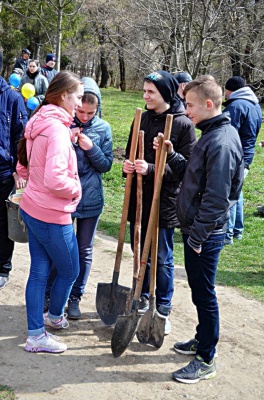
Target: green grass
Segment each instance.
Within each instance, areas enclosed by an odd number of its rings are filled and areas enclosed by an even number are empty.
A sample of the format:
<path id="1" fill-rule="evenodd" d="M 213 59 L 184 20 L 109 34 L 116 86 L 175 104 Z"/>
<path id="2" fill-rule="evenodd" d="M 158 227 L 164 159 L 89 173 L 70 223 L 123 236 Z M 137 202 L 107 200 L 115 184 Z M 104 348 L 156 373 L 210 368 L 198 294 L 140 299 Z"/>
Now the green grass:
<path id="1" fill-rule="evenodd" d="M 248 176 L 245 181 L 243 190 L 244 194 L 245 231 L 242 242 L 236 241 L 234 246 L 226 246 L 221 253 L 218 270 L 217 279 L 218 284 L 239 288 L 246 296 L 255 298 L 264 301 L 264 265 L 262 253 L 264 246 L 264 219 L 256 214 L 256 205 L 264 205 L 264 150 L 258 146 L 259 141 L 264 139 L 264 125 L 257 140 L 256 153 Z M 113 88 L 102 90 L 103 102 L 103 117 L 112 125 L 114 150 L 125 148 L 131 124 L 137 107 L 145 108 L 142 98 L 142 92 L 133 92 L 123 93 Z M 123 203 L 124 183 L 122 176 L 122 161 L 114 161 L 111 171 L 104 176 L 105 206 L 99 225 L 99 230 L 118 239 L 119 227 Z M 174 259 L 176 264 L 184 265 L 183 246 L 180 231 L 175 229 L 174 244 Z M 129 236 L 127 232 L 126 241 L 129 242 Z"/>
<path id="2" fill-rule="evenodd" d="M 14 400 L 15 398 L 15 396 L 13 390 L 10 388 L 9 387 L 0 385 L 0 400 Z"/>

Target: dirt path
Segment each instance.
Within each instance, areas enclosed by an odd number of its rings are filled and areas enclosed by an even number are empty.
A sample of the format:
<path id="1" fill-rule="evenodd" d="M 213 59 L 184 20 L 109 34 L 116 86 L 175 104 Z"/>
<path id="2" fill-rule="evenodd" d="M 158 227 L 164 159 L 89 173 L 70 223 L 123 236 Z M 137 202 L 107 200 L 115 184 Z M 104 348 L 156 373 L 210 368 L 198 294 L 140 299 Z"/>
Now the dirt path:
<path id="1" fill-rule="evenodd" d="M 26 337 L 26 321 L 24 295 L 26 279 L 28 274 L 29 258 L 27 244 L 17 244 L 14 256 L 14 266 L 9 285 L 0 292 L 0 384 L 8 385 L 15 389 L 17 400 L 82 400 L 86 399 L 93 400 L 153 400 L 183 399 L 204 400 L 208 399 L 231 400 L 259 400 L 264 398 L 264 366 L 262 353 L 264 346 L 264 326 L 263 317 L 264 305 L 254 300 L 247 300 L 235 290 L 223 287 L 217 287 L 221 316 L 221 336 L 219 346 L 219 357 L 217 361 L 217 377 L 209 381 L 202 381 L 195 385 L 185 385 L 171 381 L 171 372 L 183 366 L 191 357 L 176 354 L 172 349 L 174 341 L 192 338 L 196 321 L 195 309 L 192 305 L 184 269 L 176 265 L 174 308 L 171 314 L 172 333 L 165 338 L 162 348 L 158 350 L 142 345 L 135 338 L 125 353 L 116 360 L 112 355 L 110 345 L 113 328 L 104 326 L 95 311 L 95 297 L 97 282 L 111 282 L 116 246 L 116 241 L 98 234 L 96 241 L 94 263 L 86 293 L 81 304 L 83 314 L 80 321 L 70 321 L 70 328 L 58 333 L 68 345 L 68 351 L 61 355 L 27 353 L 23 349 Z M 121 284 L 131 286 L 132 276 L 132 260 L 129 246 L 125 245 L 124 260 L 122 264 Z"/>

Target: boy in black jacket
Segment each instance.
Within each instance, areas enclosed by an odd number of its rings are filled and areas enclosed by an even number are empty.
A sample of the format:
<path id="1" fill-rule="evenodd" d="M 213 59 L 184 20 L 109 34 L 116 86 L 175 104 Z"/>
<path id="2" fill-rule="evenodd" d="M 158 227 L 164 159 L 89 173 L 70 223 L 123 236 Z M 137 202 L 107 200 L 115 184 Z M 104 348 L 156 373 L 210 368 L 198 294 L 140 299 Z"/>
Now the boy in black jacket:
<path id="1" fill-rule="evenodd" d="M 177 213 L 181 228 L 184 244 L 185 266 L 189 283 L 192 293 L 192 300 L 197 309 L 198 321 L 195 338 L 187 342 L 177 342 L 174 346 L 175 350 L 183 354 L 194 354 L 195 358 L 185 367 L 173 373 L 173 379 L 186 383 L 195 383 L 202 379 L 213 378 L 216 374 L 216 368 L 214 359 L 216 347 L 219 337 L 219 312 L 217 299 L 215 291 L 215 279 L 218 261 L 220 252 L 224 245 L 226 226 L 229 216 L 229 209 L 237 200 L 242 187 L 244 166 L 243 157 L 243 152 L 237 131 L 231 126 L 229 117 L 221 112 L 222 96 L 222 91 L 220 86 L 211 75 L 204 75 L 199 77 L 187 84 L 184 91 L 187 103 L 187 114 L 195 126 L 202 131 L 201 137 L 197 143 L 188 161 L 181 154 L 174 152 L 170 141 L 165 142 L 168 146 L 168 156 L 167 161 L 170 167 L 183 181 L 177 204 Z M 157 141 L 154 140 L 154 148 L 157 148 Z"/>
<path id="2" fill-rule="evenodd" d="M 146 110 L 142 115 L 140 129 L 144 131 L 144 160 L 137 159 L 133 165 L 128 159 L 130 150 L 132 127 L 126 150 L 126 159 L 123 166 L 123 173 L 128 174 L 134 174 L 133 178 L 128 216 L 130 223 L 131 242 L 133 247 L 134 227 L 136 211 L 136 173 L 143 174 L 143 195 L 141 241 L 142 249 L 146 233 L 154 190 L 155 158 L 155 152 L 153 148 L 153 141 L 159 132 L 164 132 L 167 113 L 173 115 L 171 138 L 174 150 L 182 154 L 188 159 L 196 143 L 196 137 L 194 127 L 185 114 L 185 110 L 177 95 L 177 87 L 175 79 L 168 71 L 155 71 L 144 78 L 143 89 L 143 97 L 146 103 Z M 172 306 L 171 302 L 174 289 L 174 275 L 173 242 L 174 229 L 178 223 L 176 212 L 176 200 L 180 184 L 180 180 L 166 163 L 160 197 L 159 226 L 157 268 L 156 306 L 160 317 L 166 319 L 165 328 L 165 334 L 169 334 L 171 330 L 169 316 Z M 148 309 L 150 271 L 148 262 L 145 274 L 139 307 L 139 313 L 143 313 Z"/>

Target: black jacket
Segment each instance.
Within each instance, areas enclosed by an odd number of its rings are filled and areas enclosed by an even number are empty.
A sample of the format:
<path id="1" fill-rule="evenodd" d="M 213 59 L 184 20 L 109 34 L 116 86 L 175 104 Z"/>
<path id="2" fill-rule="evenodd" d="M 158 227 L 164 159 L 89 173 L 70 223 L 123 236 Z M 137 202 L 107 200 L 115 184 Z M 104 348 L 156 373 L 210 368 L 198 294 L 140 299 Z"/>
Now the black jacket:
<path id="1" fill-rule="evenodd" d="M 229 209 L 237 202 L 243 183 L 244 169 L 243 152 L 239 136 L 236 130 L 231 126 L 230 119 L 226 114 L 222 114 L 199 124 L 196 127 L 202 131 L 202 135 L 195 147 L 191 156 L 187 162 L 181 154 L 175 153 L 170 154 L 167 160 L 172 170 L 176 171 L 181 179 L 184 176 L 177 204 L 177 213 L 180 223 L 182 232 L 190 235 L 190 243 L 193 247 L 197 247 L 203 243 L 213 231 L 220 229 L 225 230 L 225 225 L 229 218 Z"/>
<path id="2" fill-rule="evenodd" d="M 22 58 L 18 58 L 16 61 L 14 66 L 13 69 L 18 68 L 22 69 L 24 73 L 25 74 L 29 66 L 29 62 L 30 60 L 28 59 L 26 60 Z"/>
<path id="3" fill-rule="evenodd" d="M 167 114 L 174 114 L 174 120 L 172 125 L 171 138 L 175 151 L 181 152 L 187 160 L 188 159 L 196 143 L 196 138 L 194 126 L 185 114 L 185 110 L 179 100 L 165 112 L 161 114 L 157 114 L 152 111 L 147 111 L 142 114 L 140 129 L 145 132 L 144 139 L 144 158 L 148 165 L 148 175 L 143 176 L 143 199 L 142 222 L 142 226 L 147 227 L 151 206 L 153 196 L 154 184 L 155 162 L 155 151 L 153 148 L 153 140 L 159 133 L 164 131 L 165 123 Z M 176 205 L 177 191 L 180 181 L 177 175 L 173 173 L 168 164 L 166 164 L 161 191 L 160 206 L 160 215 L 159 226 L 162 228 L 173 228 L 177 226 Z M 133 177 L 128 218 L 129 222 L 135 222 L 136 206 L 136 176 Z M 132 125 L 126 151 L 126 158 L 128 158 L 130 149 L 132 130 L 133 132 L 133 123 Z"/>

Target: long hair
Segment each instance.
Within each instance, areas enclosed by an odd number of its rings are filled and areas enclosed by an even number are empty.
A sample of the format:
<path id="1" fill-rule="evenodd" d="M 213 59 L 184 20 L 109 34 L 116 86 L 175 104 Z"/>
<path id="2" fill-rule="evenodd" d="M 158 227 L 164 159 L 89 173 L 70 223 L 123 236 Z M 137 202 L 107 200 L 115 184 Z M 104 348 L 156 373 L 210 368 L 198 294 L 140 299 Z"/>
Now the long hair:
<path id="1" fill-rule="evenodd" d="M 26 139 L 23 134 L 23 137 L 20 138 L 18 145 L 17 153 L 18 159 L 21 165 L 27 168 L 28 164 L 27 154 L 26 147 Z"/>
<path id="2" fill-rule="evenodd" d="M 43 105 L 52 104 L 60 106 L 62 100 L 61 95 L 66 92 L 71 93 L 75 92 L 80 84 L 82 85 L 83 83 L 76 74 L 69 71 L 62 71 L 55 75 L 55 76 L 50 83 L 46 93 L 44 99 L 36 109 L 35 108 L 34 115 Z M 21 165 L 22 165 L 26 168 L 28 164 L 26 148 L 26 139 L 23 135 L 18 144 L 18 159 Z"/>
<path id="3" fill-rule="evenodd" d="M 49 85 L 44 99 L 36 109 L 35 114 L 43 105 L 52 104 L 60 106 L 62 101 L 61 95 L 66 92 L 71 93 L 75 92 L 80 84 L 83 85 L 83 83 L 77 75 L 69 71 L 61 71 L 57 74 L 53 78 Z"/>

